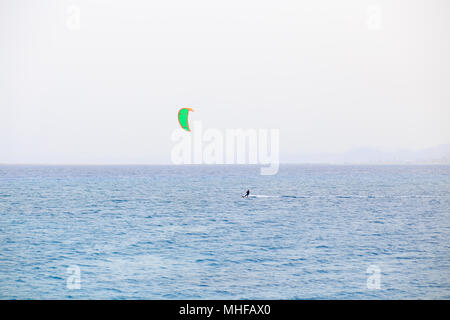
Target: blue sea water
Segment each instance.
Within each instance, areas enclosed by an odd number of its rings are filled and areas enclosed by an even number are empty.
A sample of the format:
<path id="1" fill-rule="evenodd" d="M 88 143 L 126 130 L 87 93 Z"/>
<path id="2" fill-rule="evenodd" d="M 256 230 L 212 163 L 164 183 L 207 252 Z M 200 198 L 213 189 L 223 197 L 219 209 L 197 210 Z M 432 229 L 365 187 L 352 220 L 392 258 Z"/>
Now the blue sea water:
<path id="1" fill-rule="evenodd" d="M 450 166 L 359 166 L 281 165 L 278 175 L 261 177 L 258 166 L 0 166 L 0 299 L 439 299 L 450 299 Z M 71 265 L 80 269 L 80 289 L 70 289 L 67 284 Z M 378 274 L 367 273 L 369 267 L 379 271 L 379 289 L 368 288 L 367 281 Z M 252 191 L 249 199 L 240 198 L 248 187 Z"/>

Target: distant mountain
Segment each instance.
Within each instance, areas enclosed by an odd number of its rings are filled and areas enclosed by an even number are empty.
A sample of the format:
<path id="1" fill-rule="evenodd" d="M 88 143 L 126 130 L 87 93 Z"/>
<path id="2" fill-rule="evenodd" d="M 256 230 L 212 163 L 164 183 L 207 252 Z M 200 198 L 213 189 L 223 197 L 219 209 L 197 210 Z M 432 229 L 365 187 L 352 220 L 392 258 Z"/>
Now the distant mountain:
<path id="1" fill-rule="evenodd" d="M 394 151 L 385 151 L 373 148 L 355 148 L 343 153 L 337 154 L 328 153 L 312 154 L 305 154 L 295 157 L 296 161 L 287 157 L 286 162 L 316 163 L 345 164 L 404 164 L 408 163 L 413 164 L 450 164 L 450 143 L 416 151 L 401 149 Z"/>

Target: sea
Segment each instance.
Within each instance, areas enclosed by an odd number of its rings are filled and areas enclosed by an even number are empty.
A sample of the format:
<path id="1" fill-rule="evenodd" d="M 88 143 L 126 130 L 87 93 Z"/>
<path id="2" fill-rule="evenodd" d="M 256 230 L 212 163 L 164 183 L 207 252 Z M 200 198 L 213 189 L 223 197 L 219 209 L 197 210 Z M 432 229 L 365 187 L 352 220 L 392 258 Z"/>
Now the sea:
<path id="1" fill-rule="evenodd" d="M 72 166 L 0 165 L 0 299 L 357 299 L 450 299 L 450 166 L 430 165 L 334 165 L 286 165 L 280 165 L 279 174 L 268 176 L 260 175 L 260 167 L 252 165 L 188 165 Z M 250 198 L 241 197 L 250 188 Z"/>

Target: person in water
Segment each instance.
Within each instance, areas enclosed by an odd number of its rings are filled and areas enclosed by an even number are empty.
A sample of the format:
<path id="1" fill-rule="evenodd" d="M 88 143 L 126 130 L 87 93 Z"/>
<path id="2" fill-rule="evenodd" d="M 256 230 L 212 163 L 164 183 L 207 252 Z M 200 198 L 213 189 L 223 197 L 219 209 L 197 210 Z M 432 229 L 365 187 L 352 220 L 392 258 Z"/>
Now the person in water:
<path id="1" fill-rule="evenodd" d="M 249 189 L 245 192 L 247 193 L 243 196 L 241 197 L 248 197 L 250 193 Z"/>

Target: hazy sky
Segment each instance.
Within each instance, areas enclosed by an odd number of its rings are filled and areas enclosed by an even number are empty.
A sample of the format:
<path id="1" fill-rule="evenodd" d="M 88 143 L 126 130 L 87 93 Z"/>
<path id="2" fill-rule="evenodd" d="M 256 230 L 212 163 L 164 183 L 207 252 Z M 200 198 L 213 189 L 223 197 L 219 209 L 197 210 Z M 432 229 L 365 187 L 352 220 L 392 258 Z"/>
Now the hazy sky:
<path id="1" fill-rule="evenodd" d="M 450 2 L 446 0 L 401 0 L 378 1 L 350 0 L 267 1 L 255 0 L 200 1 L 98 0 L 48 1 L 0 0 L 0 163 L 169 163 L 173 143 L 170 139 L 172 131 L 178 127 L 177 112 L 181 106 L 195 108 L 190 120 L 202 120 L 204 128 L 280 128 L 280 159 L 297 157 L 300 163 L 302 153 L 342 152 L 355 147 L 419 149 L 450 142 Z M 79 9 L 79 30 L 76 17 Z"/>

